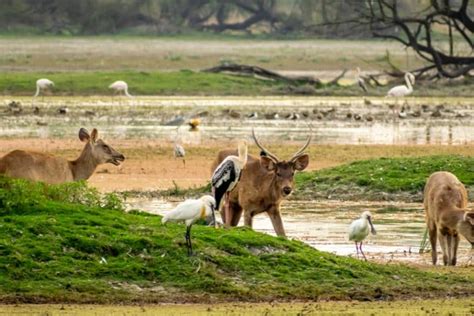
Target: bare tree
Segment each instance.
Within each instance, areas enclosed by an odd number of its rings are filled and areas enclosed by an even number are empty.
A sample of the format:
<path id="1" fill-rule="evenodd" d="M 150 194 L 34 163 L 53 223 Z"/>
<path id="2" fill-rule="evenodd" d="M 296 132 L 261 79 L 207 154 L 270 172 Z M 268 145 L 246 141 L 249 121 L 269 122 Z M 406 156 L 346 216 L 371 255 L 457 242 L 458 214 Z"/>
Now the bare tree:
<path id="1" fill-rule="evenodd" d="M 357 21 L 351 21 L 352 23 L 367 24 L 375 37 L 395 40 L 414 50 L 417 54 L 429 64 L 422 68 L 414 70 L 417 76 L 421 76 L 429 71 L 434 72 L 435 76 L 454 78 L 465 75 L 469 75 L 469 71 L 474 69 L 473 42 L 474 22 L 471 16 L 473 7 L 469 5 L 469 0 L 430 0 L 428 5 L 418 11 L 411 11 L 401 7 L 400 1 L 395 0 L 366 0 L 364 7 L 360 8 L 360 16 Z"/>

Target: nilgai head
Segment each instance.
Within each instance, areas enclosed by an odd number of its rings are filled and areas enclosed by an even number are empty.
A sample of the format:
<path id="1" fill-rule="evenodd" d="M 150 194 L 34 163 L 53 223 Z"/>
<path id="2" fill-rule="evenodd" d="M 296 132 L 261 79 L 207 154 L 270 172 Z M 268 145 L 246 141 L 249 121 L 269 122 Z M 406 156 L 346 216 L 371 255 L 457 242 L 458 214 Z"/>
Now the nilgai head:
<path id="1" fill-rule="evenodd" d="M 464 236 L 471 244 L 471 245 L 474 250 L 474 212 L 473 210 L 465 212 L 465 213 L 462 221 L 458 222 L 458 227 L 457 227 L 460 234 Z"/>
<path id="2" fill-rule="evenodd" d="M 83 142 L 87 142 L 86 147 L 97 164 L 107 163 L 111 163 L 117 166 L 118 165 L 125 160 L 125 157 L 103 141 L 102 139 L 98 139 L 98 131 L 94 128 L 90 135 L 84 127 L 79 130 L 79 139 Z"/>
<path id="3" fill-rule="evenodd" d="M 295 171 L 302 171 L 309 165 L 309 155 L 304 153 L 305 150 L 311 142 L 311 132 L 304 146 L 299 149 L 288 161 L 281 160 L 261 145 L 256 136 L 254 130 L 252 130 L 252 135 L 255 142 L 261 151 L 260 154 L 260 165 L 268 171 L 273 173 L 273 181 L 274 181 L 278 191 L 282 194 L 283 197 L 288 196 L 294 188 L 294 175 Z"/>

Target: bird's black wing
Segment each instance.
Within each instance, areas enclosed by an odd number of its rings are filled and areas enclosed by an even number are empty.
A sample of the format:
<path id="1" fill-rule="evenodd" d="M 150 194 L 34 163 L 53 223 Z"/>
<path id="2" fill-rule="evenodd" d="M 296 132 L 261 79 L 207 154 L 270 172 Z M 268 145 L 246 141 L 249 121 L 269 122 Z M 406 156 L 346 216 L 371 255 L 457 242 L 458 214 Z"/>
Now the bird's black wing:
<path id="1" fill-rule="evenodd" d="M 214 193 L 216 202 L 216 209 L 218 210 L 220 205 L 220 201 L 232 183 L 238 180 L 236 175 L 234 162 L 231 160 L 225 160 L 224 163 L 220 164 L 216 170 L 215 170 L 211 180 L 211 184 L 214 189 Z"/>

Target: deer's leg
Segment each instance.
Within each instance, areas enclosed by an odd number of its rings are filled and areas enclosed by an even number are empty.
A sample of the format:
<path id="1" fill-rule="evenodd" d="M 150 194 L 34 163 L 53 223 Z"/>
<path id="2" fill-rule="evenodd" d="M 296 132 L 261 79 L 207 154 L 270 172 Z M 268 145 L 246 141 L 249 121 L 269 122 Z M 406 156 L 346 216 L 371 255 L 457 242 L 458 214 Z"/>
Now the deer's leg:
<path id="1" fill-rule="evenodd" d="M 283 225 L 283 224 L 279 210 L 276 208 L 274 208 L 270 210 L 269 209 L 268 214 L 273 225 L 275 231 L 278 236 L 286 237 L 285 231 Z"/>
<path id="2" fill-rule="evenodd" d="M 432 261 L 433 265 L 436 265 L 437 261 L 437 230 L 435 225 L 431 223 L 429 223 L 428 226 L 429 238 L 431 246 L 431 251 Z"/>
<path id="3" fill-rule="evenodd" d="M 233 226 L 237 226 L 241 218 L 243 209 L 242 208 L 238 203 L 234 202 L 230 202 L 231 213 L 232 215 L 230 222 L 230 225 Z"/>
<path id="4" fill-rule="evenodd" d="M 458 234 L 456 234 L 452 236 L 453 241 L 452 244 L 452 249 L 451 265 L 455 266 L 457 262 L 457 252 L 459 244 L 460 238 Z"/>
<path id="5" fill-rule="evenodd" d="M 244 222 L 245 226 L 252 228 L 253 220 L 253 216 L 252 212 L 246 210 L 244 213 Z"/>
<path id="6" fill-rule="evenodd" d="M 449 249 L 447 245 L 447 236 L 448 232 L 442 229 L 439 229 L 438 232 L 438 238 L 443 254 L 443 261 L 444 265 L 447 265 L 448 263 L 449 255 L 448 257 Z"/>

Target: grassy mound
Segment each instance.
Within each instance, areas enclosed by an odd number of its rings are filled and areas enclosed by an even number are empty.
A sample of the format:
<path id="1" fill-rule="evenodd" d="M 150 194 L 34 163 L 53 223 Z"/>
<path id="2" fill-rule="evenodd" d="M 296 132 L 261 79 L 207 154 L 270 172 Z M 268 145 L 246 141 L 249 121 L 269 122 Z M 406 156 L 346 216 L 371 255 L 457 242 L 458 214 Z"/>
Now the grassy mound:
<path id="1" fill-rule="evenodd" d="M 16 180 L 0 179 L 0 302 L 134 302 L 240 300 L 307 299 L 325 298 L 338 299 L 383 299 L 412 296 L 438 296 L 455 287 L 459 296 L 474 294 L 472 274 L 440 273 L 419 270 L 400 265 L 379 265 L 317 251 L 301 242 L 282 239 L 244 229 L 215 229 L 197 225 L 192 229 L 196 256 L 187 257 L 183 239 L 184 227 L 178 224 L 162 225 L 159 216 L 138 212 L 124 213 L 113 197 L 100 198 L 83 184 L 76 184 L 53 187 Z M 102 208 L 102 204 L 113 208 Z"/>
<path id="2" fill-rule="evenodd" d="M 296 176 L 296 180 L 298 188 L 297 193 L 298 198 L 318 197 L 331 198 L 375 200 L 392 199 L 403 199 L 421 202 L 424 185 L 429 175 L 436 171 L 448 171 L 454 173 L 474 194 L 474 157 L 451 156 L 434 156 L 402 158 L 384 158 L 359 161 L 336 167 L 310 172 L 301 173 Z"/>

